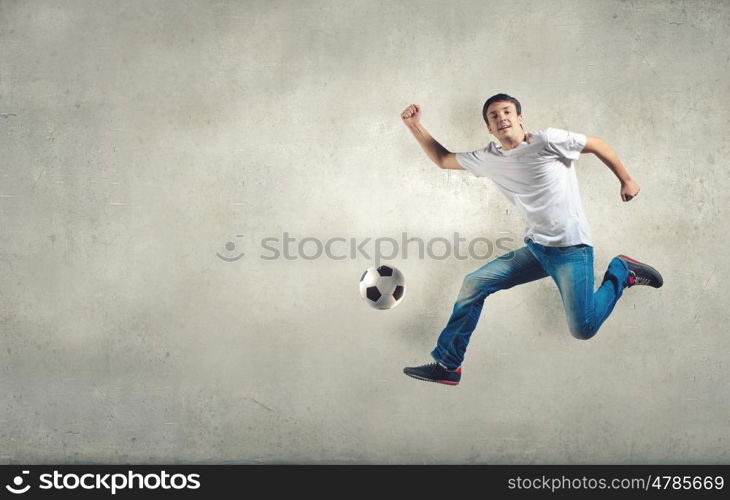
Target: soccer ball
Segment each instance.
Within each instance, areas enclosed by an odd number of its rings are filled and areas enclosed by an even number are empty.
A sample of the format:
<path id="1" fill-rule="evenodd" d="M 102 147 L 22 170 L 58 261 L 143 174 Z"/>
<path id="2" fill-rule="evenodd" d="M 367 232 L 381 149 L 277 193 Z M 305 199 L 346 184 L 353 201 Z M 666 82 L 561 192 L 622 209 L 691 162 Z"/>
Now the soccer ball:
<path id="1" fill-rule="evenodd" d="M 403 274 L 394 267 L 382 265 L 376 268 L 372 267 L 367 269 L 363 274 L 360 281 L 359 286 L 361 297 L 371 306 L 378 309 L 389 309 L 398 305 L 402 299 L 405 291 Z"/>

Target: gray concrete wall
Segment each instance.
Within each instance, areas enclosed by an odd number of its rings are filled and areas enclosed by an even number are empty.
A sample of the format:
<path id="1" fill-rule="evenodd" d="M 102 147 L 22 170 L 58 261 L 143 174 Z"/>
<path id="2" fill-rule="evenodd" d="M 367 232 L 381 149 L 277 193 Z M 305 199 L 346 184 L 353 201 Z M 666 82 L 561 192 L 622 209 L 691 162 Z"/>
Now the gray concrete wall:
<path id="1" fill-rule="evenodd" d="M 724 1 L 217 1 L 4 1 L 0 2 L 0 404 L 0 462 L 505 463 L 701 463 L 730 461 L 728 294 L 728 201 L 730 4 Z M 663 289 L 630 288 L 594 340 L 579 342 L 568 334 L 557 288 L 547 279 L 490 296 L 470 347 L 459 388 L 422 383 L 403 376 L 402 366 L 424 362 L 448 316 L 464 274 L 484 264 L 483 258 L 418 258 L 415 251 L 388 260 L 406 275 L 407 293 L 399 307 L 385 312 L 369 308 L 358 295 L 358 279 L 374 258 L 264 259 L 263 238 L 353 238 L 416 237 L 511 238 L 520 245 L 523 224 L 490 181 L 433 167 L 400 121 L 399 112 L 411 102 L 423 105 L 423 125 L 451 151 L 474 150 L 490 140 L 479 113 L 486 97 L 504 91 L 521 98 L 528 130 L 554 126 L 601 137 L 614 148 L 643 190 L 637 200 L 622 204 L 617 180 L 596 157 L 582 156 L 577 173 L 595 238 L 596 278 L 600 280 L 610 258 L 622 252 L 650 262 L 665 275 Z"/>

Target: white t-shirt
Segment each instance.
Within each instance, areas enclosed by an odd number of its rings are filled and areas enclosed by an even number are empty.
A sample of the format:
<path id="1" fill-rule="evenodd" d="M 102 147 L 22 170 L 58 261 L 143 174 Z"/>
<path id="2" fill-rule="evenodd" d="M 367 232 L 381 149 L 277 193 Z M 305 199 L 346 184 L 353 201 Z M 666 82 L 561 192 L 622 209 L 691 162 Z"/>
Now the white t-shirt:
<path id="1" fill-rule="evenodd" d="M 471 152 L 457 153 L 456 157 L 459 164 L 477 176 L 486 176 L 493 180 L 502 192 L 516 207 L 526 226 L 526 235 L 535 242 L 547 246 L 568 246 L 580 244 L 592 245 L 591 231 L 583 210 L 573 160 L 577 160 L 586 143 L 585 135 L 554 128 L 533 132 L 528 142 L 523 142 L 514 149 L 505 151 L 501 146 L 492 142 L 482 149 Z"/>

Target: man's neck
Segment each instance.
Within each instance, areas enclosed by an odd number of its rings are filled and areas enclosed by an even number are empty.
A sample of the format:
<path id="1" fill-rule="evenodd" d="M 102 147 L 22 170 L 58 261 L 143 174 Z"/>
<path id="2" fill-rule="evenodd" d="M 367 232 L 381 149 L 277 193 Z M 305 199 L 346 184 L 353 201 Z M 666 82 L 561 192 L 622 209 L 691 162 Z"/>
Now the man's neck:
<path id="1" fill-rule="evenodd" d="M 520 129 L 520 135 L 518 139 L 513 142 L 512 140 L 508 140 L 504 141 L 500 139 L 500 142 L 502 146 L 503 150 L 507 151 L 515 148 L 525 141 L 526 135 L 523 129 Z"/>

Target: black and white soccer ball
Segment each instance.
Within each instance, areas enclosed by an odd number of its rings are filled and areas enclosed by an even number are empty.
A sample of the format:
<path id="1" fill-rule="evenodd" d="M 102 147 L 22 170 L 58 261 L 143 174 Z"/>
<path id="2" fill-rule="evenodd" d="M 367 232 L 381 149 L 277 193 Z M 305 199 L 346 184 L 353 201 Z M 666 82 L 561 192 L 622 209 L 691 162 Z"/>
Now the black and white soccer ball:
<path id="1" fill-rule="evenodd" d="M 361 297 L 371 306 L 378 309 L 390 309 L 398 305 L 401 301 L 404 295 L 405 289 L 404 276 L 396 267 L 382 265 L 381 266 L 368 268 L 362 275 L 359 286 Z"/>

